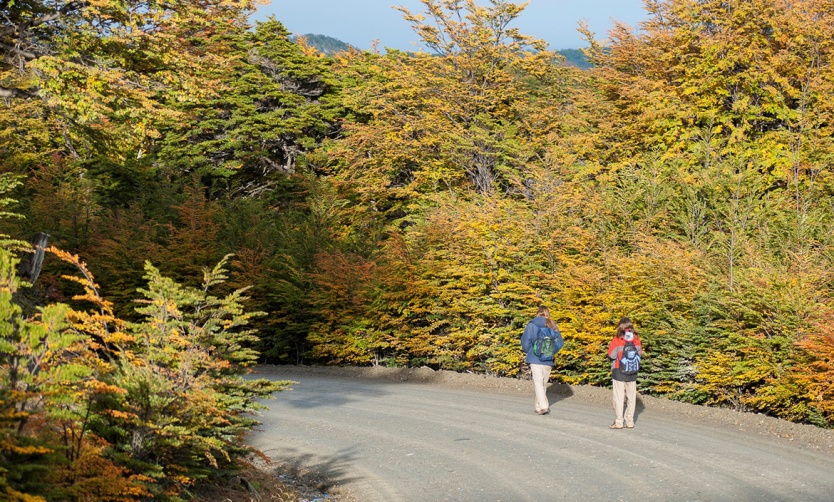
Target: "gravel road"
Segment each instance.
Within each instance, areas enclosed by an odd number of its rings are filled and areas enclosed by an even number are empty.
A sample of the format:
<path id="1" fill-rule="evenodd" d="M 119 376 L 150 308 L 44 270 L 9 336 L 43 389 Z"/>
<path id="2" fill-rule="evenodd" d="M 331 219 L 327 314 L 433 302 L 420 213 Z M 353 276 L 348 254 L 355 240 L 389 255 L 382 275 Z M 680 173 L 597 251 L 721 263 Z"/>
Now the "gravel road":
<path id="1" fill-rule="evenodd" d="M 608 389 L 554 385 L 549 388 L 552 413 L 543 417 L 533 413 L 532 383 L 516 379 L 502 379 L 419 370 L 313 368 L 276 366 L 260 368 L 255 376 L 297 381 L 292 390 L 277 394 L 260 418 L 263 424 L 247 440 L 279 464 L 313 473 L 324 489 L 347 500 L 370 501 L 665 501 L 834 501 L 834 432 L 765 417 L 640 397 L 634 430 L 609 430 L 613 417 Z"/>

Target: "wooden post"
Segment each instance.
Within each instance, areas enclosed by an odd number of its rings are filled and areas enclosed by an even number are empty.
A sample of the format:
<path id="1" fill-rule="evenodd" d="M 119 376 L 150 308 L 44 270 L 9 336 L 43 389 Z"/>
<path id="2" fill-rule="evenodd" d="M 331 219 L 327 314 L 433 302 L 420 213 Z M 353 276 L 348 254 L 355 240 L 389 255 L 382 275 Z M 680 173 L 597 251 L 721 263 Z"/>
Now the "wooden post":
<path id="1" fill-rule="evenodd" d="M 18 274 L 20 278 L 32 284 L 36 281 L 41 271 L 45 254 L 45 249 L 48 243 L 49 235 L 40 231 L 32 240 L 33 252 L 26 255 L 19 264 L 18 269 Z"/>

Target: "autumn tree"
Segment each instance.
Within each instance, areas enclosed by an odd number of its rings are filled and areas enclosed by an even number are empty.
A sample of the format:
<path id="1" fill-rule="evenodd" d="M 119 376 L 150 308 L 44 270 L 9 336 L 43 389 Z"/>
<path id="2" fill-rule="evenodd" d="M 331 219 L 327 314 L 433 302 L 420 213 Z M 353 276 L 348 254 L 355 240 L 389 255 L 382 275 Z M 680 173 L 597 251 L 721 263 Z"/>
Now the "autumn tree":
<path id="1" fill-rule="evenodd" d="M 174 4 L 105 1 L 96 3 L 35 1 L 5 2 L 0 7 L 5 23 L 0 32 L 3 58 L 0 67 L 3 77 L 0 93 L 19 110 L 23 102 L 44 103 L 29 108 L 28 118 L 38 113 L 39 130 L 51 128 L 56 132 L 54 147 L 61 145 L 62 152 L 71 156 L 85 156 L 95 152 L 104 152 L 122 158 L 129 151 L 135 154 L 147 138 L 156 136 L 156 117 L 171 114 L 159 96 L 177 93 L 184 99 L 204 93 L 203 82 L 197 78 L 195 69 L 203 65 L 220 63 L 219 57 L 203 44 L 203 34 L 232 25 L 242 26 L 254 3 L 248 0 L 228 2 L 178 2 Z M 26 118 L 10 119 L 8 124 L 22 126 Z"/>
<path id="2" fill-rule="evenodd" d="M 195 171 L 217 178 L 232 178 L 228 181 L 231 191 L 238 196 L 256 196 L 268 199 L 272 191 L 282 184 L 282 179 L 300 172 L 298 164 L 304 162 L 303 155 L 336 130 L 335 123 L 337 84 L 329 67 L 331 60 L 290 40 L 290 34 L 277 19 L 256 23 L 254 31 L 218 34 L 209 41 L 214 47 L 224 46 L 225 65 L 205 68 L 204 75 L 217 85 L 217 90 L 205 99 L 185 103 L 179 107 L 185 115 L 169 125 L 159 153 L 159 161 L 171 168 L 188 171 Z"/>
<path id="3" fill-rule="evenodd" d="M 799 403 L 794 402 L 794 407 L 782 411 L 784 416 L 807 418 L 810 422 L 823 427 L 830 427 L 834 422 L 834 362 L 834 337 L 832 333 L 831 310 L 827 307 L 820 309 L 816 321 L 808 333 L 800 342 L 801 347 L 807 351 L 806 359 L 800 361 L 795 365 L 786 369 L 788 381 L 784 387 L 790 388 L 803 398 Z"/>
<path id="4" fill-rule="evenodd" d="M 503 244 L 512 224 L 510 215 L 526 214 L 525 206 L 499 200 L 507 196 L 522 200 L 531 194 L 525 183 L 531 174 L 533 158 L 544 152 L 547 131 L 555 127 L 543 117 L 561 105 L 562 79 L 561 57 L 545 50 L 544 43 L 521 34 L 510 25 L 524 7 L 499 0 L 484 8 L 470 1 L 425 1 L 426 16 L 401 11 L 434 54 L 391 51 L 384 55 L 354 52 L 339 54 L 336 69 L 344 87 L 342 103 L 350 120 L 343 125 L 343 137 L 324 144 L 342 204 L 341 222 L 348 225 L 335 251 L 317 256 L 319 269 L 310 274 L 318 288 L 313 298 L 321 320 L 311 331 L 314 354 L 325 359 L 373 362 L 418 361 L 455 369 L 474 367 L 497 372 L 516 371 L 498 356 L 515 317 L 509 306 L 526 293 L 517 291 L 520 270 L 505 271 L 516 252 L 490 241 L 496 235 Z M 349 291 L 347 279 L 355 277 L 361 291 L 348 306 L 338 295 Z M 474 221 L 456 218 L 459 203 L 471 209 L 486 205 Z M 464 301 L 477 290 L 486 294 L 482 305 L 452 306 L 448 301 Z M 396 260 L 404 251 L 413 261 L 407 265 Z M 450 257 L 472 257 L 453 267 Z M 491 217 L 502 221 L 498 228 L 488 223 Z M 461 246 L 444 250 L 440 242 Z M 461 241 L 452 229 L 463 231 Z"/>
<path id="5" fill-rule="evenodd" d="M 73 496 L 124 500 L 146 492 L 125 475 L 127 470 L 102 455 L 100 446 L 86 432 L 90 424 L 93 403 L 101 396 L 119 392 L 119 388 L 103 382 L 110 362 L 98 359 L 95 350 L 114 340 L 111 336 L 94 340 L 73 327 L 74 313 L 67 304 L 52 304 L 42 307 L 33 315 L 26 314 L 17 302 L 22 289 L 28 286 L 16 275 L 17 261 L 7 249 L 0 249 L 0 373 L 0 493 L 8 500 L 42 500 L 65 499 Z"/>
<path id="6" fill-rule="evenodd" d="M 631 227 L 686 244 L 705 256 L 700 268 L 709 275 L 696 306 L 702 302 L 699 331 L 708 334 L 708 344 L 695 344 L 707 355 L 688 364 L 695 371 L 686 392 L 717 403 L 726 398 L 741 409 L 789 409 L 796 393 L 782 386 L 784 369 L 803 359 L 795 343 L 813 319 L 812 309 L 794 301 L 826 290 L 829 275 L 828 240 L 831 218 L 826 203 L 827 167 L 831 87 L 831 44 L 821 34 L 831 29 L 832 15 L 825 2 L 798 2 L 786 0 L 755 0 L 740 2 L 647 1 L 648 19 L 637 33 L 623 25 L 616 25 L 607 48 L 592 41 L 590 53 L 597 67 L 593 72 L 607 102 L 613 128 L 600 128 L 600 134 L 615 152 L 599 179 L 617 182 L 660 163 L 666 173 L 667 211 L 658 213 L 658 227 L 641 227 L 647 220 L 636 214 L 626 220 Z M 628 207 L 646 207 L 654 196 L 648 191 L 629 193 Z"/>
<path id="7" fill-rule="evenodd" d="M 345 75 L 357 74 L 356 79 L 365 83 L 346 91 L 345 105 L 357 118 L 359 122 L 345 126 L 345 137 L 330 153 L 343 165 L 340 176 L 353 185 L 363 205 L 383 211 L 399 211 L 424 194 L 472 190 L 479 193 L 521 193 L 529 162 L 537 154 L 538 116 L 526 113 L 538 108 L 544 114 L 553 106 L 560 82 L 560 56 L 547 51 L 543 42 L 523 35 L 510 25 L 524 7 L 505 1 L 491 2 L 491 7 L 480 7 L 473 1 L 442 1 L 426 0 L 426 16 L 402 9 L 403 14 L 433 53 L 404 53 L 393 51 L 385 55 L 349 55 L 344 57 Z"/>
<path id="8" fill-rule="evenodd" d="M 264 379 L 244 380 L 242 376 L 258 357 L 253 348 L 256 339 L 248 324 L 259 313 L 243 311 L 244 291 L 238 290 L 222 297 L 214 296 L 210 291 L 226 279 L 223 259 L 214 269 L 205 269 L 201 288 L 184 287 L 163 276 L 150 264 L 146 265 L 148 288 L 141 291 L 144 298 L 137 310 L 142 316 L 142 322 L 129 324 L 125 331 L 131 336 L 122 346 L 127 352 L 120 360 L 112 380 L 126 391 L 107 403 L 108 408 L 101 411 L 109 418 L 96 425 L 95 431 L 112 444 L 114 456 L 148 482 L 148 490 L 161 495 L 176 495 L 199 480 L 206 479 L 222 469 L 232 469 L 234 460 L 249 451 L 243 444 L 243 433 L 258 422 L 250 415 L 261 406 L 256 401 L 286 387 L 288 382 L 270 382 Z"/>
<path id="9" fill-rule="evenodd" d="M 112 304 L 101 296 L 92 274 L 77 256 L 52 248 L 51 252 L 76 267 L 79 274 L 64 276 L 83 290 L 72 299 L 80 305 L 93 305 L 92 309 L 66 309 L 66 329 L 93 350 L 92 357 L 80 361 L 83 375 L 95 374 L 95 379 L 79 387 L 78 393 L 60 394 L 68 414 L 46 418 L 63 419 L 63 429 L 76 444 L 69 467 L 56 471 L 53 480 L 68 489 L 79 490 L 78 497 L 105 496 L 92 490 L 119 488 L 122 498 L 152 495 L 163 500 L 174 500 L 197 481 L 236 471 L 236 460 L 250 451 L 243 443 L 243 433 L 257 423 L 251 414 L 261 406 L 257 400 L 287 387 L 288 383 L 241 378 L 257 358 L 250 320 L 259 314 L 243 310 L 243 289 L 218 298 L 210 291 L 226 280 L 224 260 L 212 269 L 205 269 L 201 288 L 184 287 L 165 277 L 150 264 L 146 265 L 148 285 L 138 310 L 141 320 L 130 324 L 113 315 Z M 126 480 L 125 484 L 102 479 L 86 488 L 78 483 L 85 475 L 99 478 L 111 476 Z M 91 463 L 94 467 L 84 475 L 81 463 Z"/>

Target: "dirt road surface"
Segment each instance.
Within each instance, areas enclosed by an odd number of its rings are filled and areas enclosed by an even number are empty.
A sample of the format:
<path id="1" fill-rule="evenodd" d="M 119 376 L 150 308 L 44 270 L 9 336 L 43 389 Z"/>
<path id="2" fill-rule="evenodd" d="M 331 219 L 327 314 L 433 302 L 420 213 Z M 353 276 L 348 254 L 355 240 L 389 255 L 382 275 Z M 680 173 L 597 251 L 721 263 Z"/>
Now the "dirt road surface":
<path id="1" fill-rule="evenodd" d="M 613 417 L 609 389 L 555 384 L 548 389 L 552 412 L 544 417 L 533 413 L 532 385 L 529 381 L 433 371 L 429 369 L 327 368 L 264 366 L 254 376 L 297 381 L 292 390 L 279 393 L 260 418 L 263 425 L 249 436 L 249 443 L 271 457 L 274 462 L 312 474 L 326 491 L 346 500 L 367 501 L 642 501 L 834 501 L 834 431 L 794 424 L 764 416 L 683 404 L 649 397 L 639 397 L 635 429 L 609 430 Z"/>

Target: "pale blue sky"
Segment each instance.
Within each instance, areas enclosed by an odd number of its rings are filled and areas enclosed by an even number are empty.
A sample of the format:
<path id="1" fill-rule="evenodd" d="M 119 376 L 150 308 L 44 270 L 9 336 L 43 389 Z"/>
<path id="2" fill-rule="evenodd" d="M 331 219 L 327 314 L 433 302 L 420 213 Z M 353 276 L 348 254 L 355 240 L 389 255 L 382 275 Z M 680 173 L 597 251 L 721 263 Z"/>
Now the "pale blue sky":
<path id="1" fill-rule="evenodd" d="M 418 0 L 272 0 L 269 4 L 259 6 L 252 20 L 263 20 L 273 14 L 290 32 L 301 35 L 311 33 L 331 36 L 362 49 L 369 49 L 374 40 L 379 40 L 380 51 L 387 47 L 405 50 L 417 50 L 419 38 L 403 18 L 401 13 L 393 9 L 393 5 L 403 5 L 414 13 L 424 11 L 422 3 Z M 586 20 L 597 39 L 604 40 L 613 24 L 612 19 L 634 27 L 648 17 L 643 7 L 643 0 L 530 0 L 528 6 L 515 21 L 514 25 L 524 34 L 545 40 L 553 50 L 583 47 L 585 44 L 576 30 L 580 19 Z M 480 5 L 488 5 L 486 1 L 479 1 Z"/>

